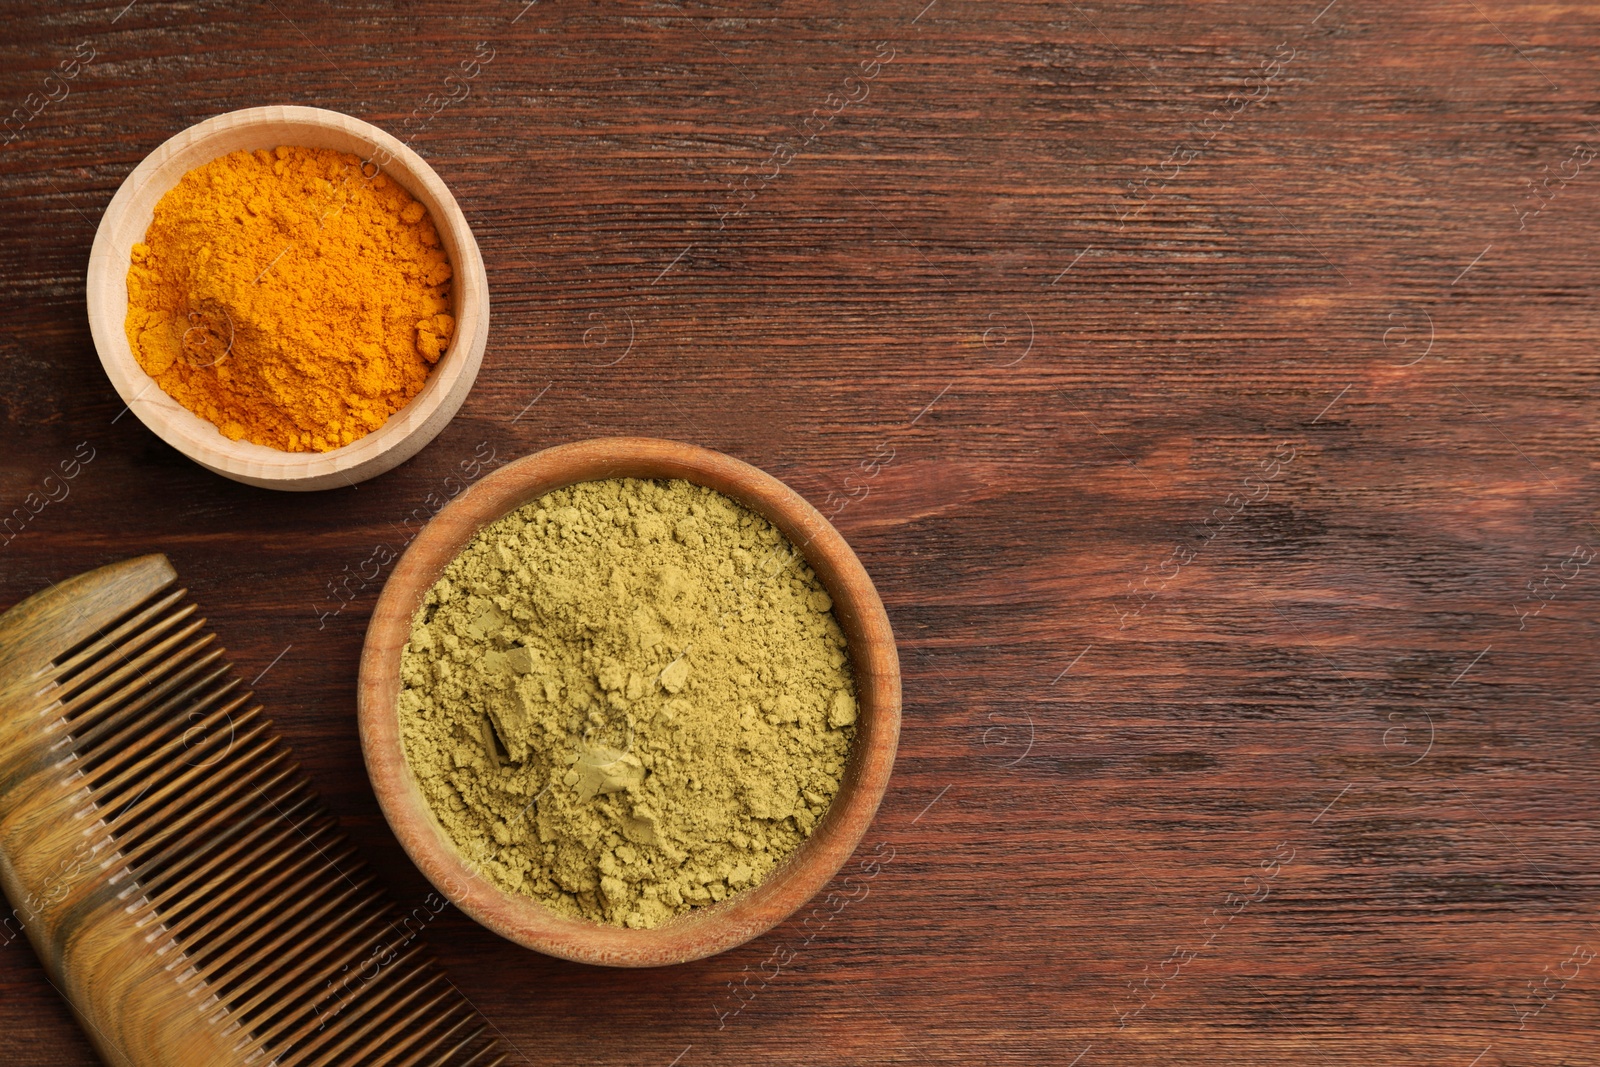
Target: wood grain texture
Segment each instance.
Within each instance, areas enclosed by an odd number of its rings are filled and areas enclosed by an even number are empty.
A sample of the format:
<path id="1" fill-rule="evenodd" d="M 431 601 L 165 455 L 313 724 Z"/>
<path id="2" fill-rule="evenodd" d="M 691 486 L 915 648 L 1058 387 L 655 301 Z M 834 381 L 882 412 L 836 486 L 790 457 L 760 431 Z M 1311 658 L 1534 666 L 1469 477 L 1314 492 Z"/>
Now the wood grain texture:
<path id="1" fill-rule="evenodd" d="M 1593 1063 L 1600 1024 L 1600 888 L 1596 628 L 1596 310 L 1598 18 L 1591 7 L 1498 0 L 1146 3 L 597 3 L 168 5 L 0 9 L 0 101 L 20 109 L 83 41 L 95 57 L 0 150 L 0 286 L 12 310 L 0 340 L 0 602 L 135 551 L 166 551 L 312 776 L 402 905 L 429 892 L 384 825 L 362 770 L 353 714 L 361 637 L 391 557 L 452 492 L 497 463 L 565 440 L 632 432 L 714 447 L 777 474 L 834 519 L 878 584 L 901 647 L 906 711 L 896 778 L 859 856 L 871 892 L 804 929 L 798 917 L 737 951 L 667 972 L 618 973 L 532 955 L 447 910 L 427 933 L 461 988 L 530 1063 L 785 1064 L 1574 1064 Z M 81 279 L 96 221 L 122 177 L 171 132 L 223 110 L 276 101 L 340 109 L 409 139 L 447 182 L 475 227 L 495 306 L 482 375 L 458 418 L 418 457 L 359 488 L 285 498 L 208 475 L 125 416 L 90 347 Z M 0 950 L 0 1061 L 63 1066 L 92 1056 L 24 945 Z M 480 41 L 496 50 L 462 99 L 434 109 Z"/>

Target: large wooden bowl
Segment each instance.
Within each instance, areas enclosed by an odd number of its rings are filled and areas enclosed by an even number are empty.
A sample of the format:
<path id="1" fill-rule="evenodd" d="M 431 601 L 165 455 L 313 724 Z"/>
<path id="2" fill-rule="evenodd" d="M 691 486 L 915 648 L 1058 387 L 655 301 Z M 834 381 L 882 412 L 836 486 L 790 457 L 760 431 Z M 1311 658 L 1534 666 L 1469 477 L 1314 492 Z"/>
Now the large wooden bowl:
<path id="1" fill-rule="evenodd" d="M 90 331 L 106 373 L 125 404 L 152 431 L 196 462 L 226 477 L 258 486 L 290 490 L 315 490 L 347 485 L 380 474 L 405 461 L 433 439 L 461 406 L 478 373 L 488 334 L 489 296 L 483 261 L 465 216 L 442 180 L 420 156 L 389 134 L 365 122 L 337 112 L 302 106 L 266 106 L 224 113 L 184 130 L 159 146 L 124 181 L 103 215 L 92 247 L 86 283 Z M 369 176 L 374 166 L 427 207 L 453 270 L 451 289 L 457 326 L 449 348 L 430 372 L 425 388 L 378 430 L 330 452 L 287 452 L 246 441 L 230 441 L 211 423 L 190 412 L 164 393 L 136 360 L 123 329 L 128 310 L 127 277 L 133 244 L 143 240 L 158 201 L 190 170 L 237 150 L 271 149 L 281 145 L 333 149 L 359 155 Z"/>
<path id="2" fill-rule="evenodd" d="M 612 438 L 573 443 L 533 454 L 492 473 L 453 501 L 423 528 L 387 581 L 368 628 L 360 669 L 359 722 L 365 762 L 383 812 L 406 851 L 432 884 L 469 916 L 514 942 L 564 959 L 615 966 L 658 966 L 699 959 L 742 944 L 785 919 L 821 889 L 854 851 L 876 812 L 890 775 L 899 731 L 901 694 L 898 655 L 883 604 L 859 560 L 835 528 L 794 491 L 768 474 L 731 457 L 691 445 L 646 438 Z M 768 518 L 800 551 L 826 587 L 847 640 L 859 704 L 856 736 L 838 795 L 803 845 L 759 885 L 652 929 L 628 929 L 570 918 L 492 884 L 463 859 L 433 815 L 404 756 L 397 715 L 401 653 L 420 602 L 446 566 L 484 526 L 555 489 L 579 482 L 616 477 L 683 479 L 717 490 Z"/>

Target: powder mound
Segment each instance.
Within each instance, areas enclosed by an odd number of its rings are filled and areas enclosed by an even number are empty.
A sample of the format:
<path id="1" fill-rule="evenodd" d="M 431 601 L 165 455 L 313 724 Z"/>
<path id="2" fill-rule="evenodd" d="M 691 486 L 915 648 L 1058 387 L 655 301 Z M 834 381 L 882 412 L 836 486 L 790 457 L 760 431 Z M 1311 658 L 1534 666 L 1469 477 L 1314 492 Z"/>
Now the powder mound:
<path id="1" fill-rule="evenodd" d="M 186 173 L 159 201 L 143 242 L 134 246 L 128 275 L 129 307 L 124 327 L 136 359 L 165 392 L 228 436 L 288 451 L 326 451 L 346 445 L 378 428 L 419 392 L 454 331 L 449 294 L 450 265 L 423 205 L 358 157 L 325 149 L 283 147 L 231 153 Z"/>
<path id="2" fill-rule="evenodd" d="M 406 755 L 431 808 L 464 857 L 494 882 L 572 916 L 629 927 L 649 927 L 758 884 L 807 837 L 837 792 L 854 733 L 856 698 L 843 637 L 820 581 L 771 523 L 712 490 L 689 483 L 619 479 L 584 483 L 556 491 L 481 530 L 425 597 L 402 655 L 401 729 Z"/>

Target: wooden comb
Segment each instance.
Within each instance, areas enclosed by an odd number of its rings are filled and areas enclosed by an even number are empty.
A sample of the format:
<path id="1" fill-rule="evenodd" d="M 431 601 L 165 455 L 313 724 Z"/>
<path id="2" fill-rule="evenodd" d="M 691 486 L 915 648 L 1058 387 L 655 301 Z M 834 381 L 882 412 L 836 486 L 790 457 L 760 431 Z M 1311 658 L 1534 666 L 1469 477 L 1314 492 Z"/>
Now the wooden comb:
<path id="1" fill-rule="evenodd" d="M 0 617 L 0 883 L 57 990 L 63 993 L 105 1062 L 121 1067 L 252 1065 L 315 1067 L 375 1064 L 492 1067 L 506 1060 L 479 1016 L 421 948 L 418 919 L 399 915 L 354 859 L 349 845 L 215 645 L 165 557 L 151 554 L 83 574 L 35 595 Z"/>

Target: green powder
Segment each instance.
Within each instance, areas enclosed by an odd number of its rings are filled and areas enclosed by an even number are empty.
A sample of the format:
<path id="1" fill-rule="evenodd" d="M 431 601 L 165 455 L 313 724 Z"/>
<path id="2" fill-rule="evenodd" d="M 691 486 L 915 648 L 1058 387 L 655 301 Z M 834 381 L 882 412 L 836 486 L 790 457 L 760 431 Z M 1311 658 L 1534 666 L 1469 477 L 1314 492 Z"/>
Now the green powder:
<path id="1" fill-rule="evenodd" d="M 399 711 L 406 754 L 432 810 L 465 858 L 491 880 L 569 915 L 633 927 L 650 927 L 759 883 L 807 837 L 837 791 L 854 732 L 856 701 L 842 634 L 821 583 L 772 524 L 715 491 L 683 481 L 618 479 L 583 483 L 550 493 L 480 531 L 425 597 L 403 654 Z"/>

